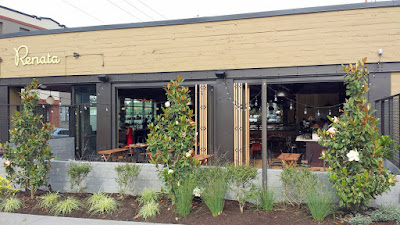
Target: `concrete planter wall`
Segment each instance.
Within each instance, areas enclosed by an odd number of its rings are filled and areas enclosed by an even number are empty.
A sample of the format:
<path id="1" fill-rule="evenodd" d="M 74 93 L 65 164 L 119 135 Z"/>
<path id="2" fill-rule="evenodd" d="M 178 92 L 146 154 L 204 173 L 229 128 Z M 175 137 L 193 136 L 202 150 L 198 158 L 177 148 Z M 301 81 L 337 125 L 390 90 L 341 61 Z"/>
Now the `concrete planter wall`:
<path id="1" fill-rule="evenodd" d="M 118 186 L 115 180 L 117 174 L 114 168 L 121 163 L 107 162 L 79 162 L 82 163 L 90 163 L 93 168 L 89 174 L 85 181 L 87 188 L 86 192 L 92 193 L 100 191 L 110 193 L 118 193 Z M 143 189 L 148 187 L 160 191 L 163 183 L 158 177 L 158 173 L 156 167 L 151 164 L 137 164 L 141 166 L 141 171 L 138 177 L 132 194 L 140 194 Z M 54 191 L 67 192 L 71 192 L 70 185 L 66 172 L 69 167 L 70 161 L 52 161 L 52 169 L 49 174 L 49 178 L 48 182 Z M 398 183 L 393 187 L 391 187 L 391 191 L 380 196 L 375 200 L 372 201 L 372 205 L 383 204 L 395 204 L 400 206 L 400 184 Z M 282 170 L 278 169 L 268 169 L 268 186 L 275 191 L 278 201 L 282 200 L 282 183 L 279 176 Z M 329 187 L 330 185 L 327 178 L 327 172 L 313 172 Z M 5 176 L 4 160 L 0 158 L 0 176 Z M 261 185 L 261 169 L 259 169 L 257 178 L 253 183 Z M 229 192 L 226 197 L 226 199 L 234 199 L 233 193 Z M 400 176 L 397 176 L 397 180 L 400 180 Z"/>

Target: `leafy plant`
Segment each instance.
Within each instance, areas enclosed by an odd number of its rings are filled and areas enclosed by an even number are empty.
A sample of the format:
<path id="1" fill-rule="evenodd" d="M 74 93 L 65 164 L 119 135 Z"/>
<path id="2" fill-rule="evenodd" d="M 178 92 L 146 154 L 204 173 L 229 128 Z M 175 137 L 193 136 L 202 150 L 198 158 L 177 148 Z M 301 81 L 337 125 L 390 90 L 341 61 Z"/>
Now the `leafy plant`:
<path id="1" fill-rule="evenodd" d="M 176 80 L 172 80 L 165 88 L 166 94 L 168 100 L 162 108 L 163 113 L 154 117 L 157 124 L 151 123 L 148 126 L 150 130 L 147 141 L 149 145 L 148 148 L 151 152 L 152 158 L 158 169 L 162 168 L 159 173 L 160 177 L 163 181 L 170 196 L 174 203 L 175 197 L 175 193 L 178 188 L 177 184 L 184 181 L 187 177 L 195 171 L 197 164 L 193 156 L 194 155 L 193 146 L 195 139 L 195 128 L 191 125 L 193 112 L 188 105 L 190 101 L 189 88 L 181 86 L 182 80 L 180 75 Z"/>
<path id="2" fill-rule="evenodd" d="M 316 188 L 316 190 L 309 193 L 307 197 L 306 198 L 306 203 L 312 215 L 313 219 L 318 221 L 322 221 L 328 216 L 332 213 L 334 213 L 335 207 L 332 194 L 324 189 Z"/>
<path id="3" fill-rule="evenodd" d="M 146 220 L 149 218 L 155 217 L 159 212 L 159 204 L 154 201 L 151 201 L 141 207 L 137 216 L 135 217 L 140 217 Z"/>
<path id="4" fill-rule="evenodd" d="M 137 177 L 141 171 L 141 167 L 139 165 L 133 164 L 125 164 L 123 165 L 119 165 L 115 167 L 116 173 L 117 171 L 117 176 L 115 179 L 119 186 L 118 190 L 121 195 L 125 194 L 126 192 L 130 190 L 132 191 Z"/>
<path id="5" fill-rule="evenodd" d="M 273 210 L 274 206 L 275 199 L 275 195 L 273 191 L 272 190 L 268 188 L 264 188 L 260 187 L 260 193 L 259 191 L 260 197 L 260 201 L 262 209 L 266 210 L 267 211 Z"/>
<path id="6" fill-rule="evenodd" d="M 349 217 L 351 218 L 344 220 L 347 222 L 351 225 L 368 225 L 372 223 L 372 219 L 369 216 L 365 215 L 357 214 L 354 216 Z"/>
<path id="7" fill-rule="evenodd" d="M 21 208 L 23 204 L 21 200 L 15 197 L 9 197 L 2 202 L 2 206 L 0 208 L 2 211 L 7 212 L 13 212 Z"/>
<path id="8" fill-rule="evenodd" d="M 82 204 L 80 201 L 72 197 L 68 197 L 67 199 L 59 201 L 59 202 L 49 211 L 55 215 L 67 215 L 72 213 L 73 211 L 78 210 L 81 208 Z"/>
<path id="9" fill-rule="evenodd" d="M 89 212 L 96 214 L 109 214 L 117 210 L 118 209 L 118 205 L 117 201 L 113 198 L 108 196 L 103 193 L 94 193 L 88 200 L 88 204 L 90 205 Z"/>
<path id="10" fill-rule="evenodd" d="M 192 201 L 193 199 L 193 190 L 195 189 L 197 180 L 195 175 L 190 175 L 186 178 L 188 179 L 182 179 L 179 183 L 178 181 L 177 187 L 175 190 L 175 198 L 176 208 L 179 214 L 183 217 L 184 217 L 190 213 Z"/>
<path id="11" fill-rule="evenodd" d="M 214 217 L 220 215 L 222 212 L 224 207 L 225 197 L 227 190 L 229 178 L 229 175 L 226 169 L 221 167 L 215 166 L 217 167 L 208 167 L 201 170 L 200 180 L 201 182 L 201 197 L 204 202 Z"/>
<path id="12" fill-rule="evenodd" d="M 382 222 L 388 221 L 392 221 L 396 220 L 396 223 L 399 224 L 400 222 L 400 207 L 395 205 L 380 205 L 376 210 L 372 212 L 370 216 L 373 221 Z"/>
<path id="13" fill-rule="evenodd" d="M 227 167 L 228 173 L 230 176 L 231 189 L 233 192 L 239 204 L 241 214 L 242 212 L 243 214 L 244 210 L 245 204 L 251 193 L 252 192 L 245 191 L 248 189 L 252 187 L 252 180 L 256 179 L 257 173 L 257 169 L 253 167 L 247 165 L 243 165 L 235 166 L 231 165 Z"/>
<path id="14" fill-rule="evenodd" d="M 70 186 L 72 190 L 76 188 L 76 191 L 80 193 L 84 191 L 87 187 L 83 185 L 83 181 L 91 171 L 92 167 L 90 164 L 86 163 L 79 163 L 81 164 L 71 162 L 67 174 L 69 176 L 70 180 Z"/>
<path id="15" fill-rule="evenodd" d="M 368 90 L 368 71 L 365 66 L 366 58 L 353 65 L 343 66 L 343 69 L 346 73 L 345 77 L 346 93 L 349 97 L 344 104 L 341 117 L 328 118 L 333 122 L 328 130 L 319 130 L 318 133 L 321 137 L 319 144 L 329 149 L 327 153 L 322 156 L 329 165 L 329 179 L 332 183 L 340 199 L 340 206 L 347 207 L 354 211 L 358 211 L 365 208 L 370 204 L 370 200 L 384 192 L 389 190 L 394 184 L 395 178 L 388 169 L 383 168 L 383 161 L 392 157 L 393 153 L 399 146 L 396 145 L 394 149 L 390 149 L 390 145 L 394 142 L 387 136 L 380 136 L 378 127 L 379 121 L 373 115 L 374 111 L 370 111 L 371 107 L 366 98 Z"/>
<path id="16" fill-rule="evenodd" d="M 147 188 L 143 190 L 142 194 L 139 198 L 140 204 L 143 205 L 148 204 L 146 203 L 153 202 L 151 201 L 157 202 L 157 201 L 159 197 L 155 190 L 154 190 L 150 188 Z"/>
<path id="17" fill-rule="evenodd" d="M 87 198 L 86 202 L 88 207 L 90 208 L 92 206 L 96 204 L 108 196 L 103 192 L 97 192 L 99 193 L 94 193 L 88 198 Z"/>
<path id="18" fill-rule="evenodd" d="M 284 167 L 280 175 L 280 178 L 282 182 L 283 188 L 283 195 L 285 199 L 288 203 L 292 205 L 296 205 L 300 206 L 300 204 L 304 203 L 306 198 L 310 192 L 312 192 L 317 185 L 317 179 L 315 174 L 308 170 L 304 169 L 298 170 L 292 167 Z"/>
<path id="19" fill-rule="evenodd" d="M 22 90 L 21 95 L 22 104 L 21 111 L 16 111 L 12 119 L 14 128 L 10 130 L 10 141 L 2 145 L 0 143 L 0 147 L 4 152 L 3 158 L 7 160 L 5 164 L 8 179 L 20 185 L 26 189 L 31 191 L 31 197 L 33 200 L 37 188 L 46 184 L 47 174 L 51 168 L 50 160 L 52 157 L 51 149 L 47 143 L 50 138 L 53 127 L 48 123 L 42 123 L 42 116 L 35 113 L 35 109 L 39 101 L 38 93 L 36 90 L 38 87 L 38 83 L 36 79 L 34 79 L 31 84 L 27 85 L 25 89 Z M 9 143 L 12 143 L 17 147 L 11 148 Z"/>
<path id="20" fill-rule="evenodd" d="M 57 192 L 53 193 L 48 193 L 41 197 L 41 198 L 38 204 L 38 207 L 46 209 L 50 209 L 54 206 L 55 206 L 57 202 L 60 197 L 60 194 Z"/>
<path id="21" fill-rule="evenodd" d="M 19 191 L 18 189 L 12 188 L 12 185 L 10 181 L 5 178 L 0 176 L 0 197 L 3 196 L 13 195 Z"/>

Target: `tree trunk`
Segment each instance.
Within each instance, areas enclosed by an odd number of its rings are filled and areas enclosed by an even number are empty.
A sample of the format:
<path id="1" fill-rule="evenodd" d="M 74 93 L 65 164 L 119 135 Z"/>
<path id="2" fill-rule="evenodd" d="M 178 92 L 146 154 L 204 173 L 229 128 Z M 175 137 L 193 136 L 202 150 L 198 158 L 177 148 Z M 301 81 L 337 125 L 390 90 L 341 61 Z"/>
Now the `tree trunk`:
<path id="1" fill-rule="evenodd" d="M 31 199 L 34 199 L 34 188 L 35 187 L 31 186 Z"/>

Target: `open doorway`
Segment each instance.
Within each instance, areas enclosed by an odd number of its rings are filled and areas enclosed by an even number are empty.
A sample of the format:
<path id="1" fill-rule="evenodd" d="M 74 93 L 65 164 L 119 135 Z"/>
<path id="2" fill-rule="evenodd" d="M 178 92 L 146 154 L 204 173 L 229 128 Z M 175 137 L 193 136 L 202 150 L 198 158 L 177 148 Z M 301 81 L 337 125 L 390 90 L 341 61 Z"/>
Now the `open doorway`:
<path id="1" fill-rule="evenodd" d="M 239 154 L 235 154 L 235 161 L 253 165 L 261 168 L 262 164 L 261 157 L 261 151 L 263 144 L 267 144 L 268 166 L 271 168 L 282 168 L 281 153 L 292 153 L 297 157 L 295 161 L 296 165 L 304 166 L 316 170 L 320 169 L 324 167 L 324 162 L 319 159 L 321 153 L 324 149 L 318 143 L 318 138 L 315 133 L 319 129 L 327 129 L 330 122 L 327 116 L 340 116 L 339 110 L 345 100 L 345 85 L 341 82 L 327 82 L 325 83 L 307 83 L 273 84 L 267 85 L 267 105 L 265 113 L 262 110 L 262 94 L 261 85 L 251 85 L 243 83 L 235 86 L 235 107 L 235 128 L 235 132 L 240 134 L 235 136 L 235 150 L 242 150 Z M 262 126 L 262 114 L 266 113 L 267 125 L 266 130 Z M 263 132 L 267 132 L 267 143 L 262 143 L 262 136 Z M 238 159 L 240 155 L 243 159 Z"/>

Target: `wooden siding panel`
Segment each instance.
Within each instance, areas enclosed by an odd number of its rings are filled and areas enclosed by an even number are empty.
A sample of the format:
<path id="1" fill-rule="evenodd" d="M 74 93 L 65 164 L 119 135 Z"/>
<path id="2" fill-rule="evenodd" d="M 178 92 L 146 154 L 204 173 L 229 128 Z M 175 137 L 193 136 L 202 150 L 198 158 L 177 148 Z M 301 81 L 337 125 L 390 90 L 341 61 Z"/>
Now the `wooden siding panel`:
<path id="1" fill-rule="evenodd" d="M 381 62 L 400 61 L 400 7 L 389 7 L 327 12 L 214 22 L 166 26 L 110 30 L 42 35 L 0 39 L 0 55 L 3 60 L 0 69 L 0 78 L 17 77 L 97 74 L 102 73 L 138 73 L 230 69 L 278 67 L 349 63 L 366 56 L 370 62 L 378 61 L 377 49 L 381 47 L 384 51 Z M 56 65 L 14 66 L 14 48 L 24 44 L 29 47 L 31 56 L 40 56 L 48 53 L 61 57 L 61 63 Z M 72 57 L 73 52 L 77 52 L 82 56 L 76 59 Z"/>

